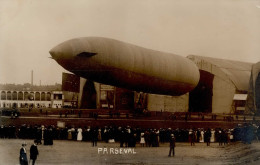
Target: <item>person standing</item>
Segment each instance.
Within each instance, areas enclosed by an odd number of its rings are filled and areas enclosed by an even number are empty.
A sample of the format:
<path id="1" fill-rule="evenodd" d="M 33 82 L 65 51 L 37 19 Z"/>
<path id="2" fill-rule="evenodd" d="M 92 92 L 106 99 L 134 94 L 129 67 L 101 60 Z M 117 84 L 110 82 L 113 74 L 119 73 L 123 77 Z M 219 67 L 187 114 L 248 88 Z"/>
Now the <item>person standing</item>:
<path id="1" fill-rule="evenodd" d="M 91 137 L 92 145 L 93 147 L 97 146 L 98 136 L 98 128 L 95 128 L 91 130 Z"/>
<path id="2" fill-rule="evenodd" d="M 41 144 L 41 142 L 42 136 L 41 138 L 42 134 L 42 131 L 40 126 L 36 126 L 35 129 L 35 138 L 37 141 L 38 142 L 35 144 L 38 144 L 36 145 Z"/>
<path id="3" fill-rule="evenodd" d="M 77 138 L 77 132 L 75 128 L 73 127 L 71 128 L 72 140 L 76 140 Z"/>
<path id="4" fill-rule="evenodd" d="M 26 150 L 25 146 L 26 148 L 26 144 L 24 141 L 22 144 L 22 148 L 20 150 L 20 158 L 19 156 L 20 165 L 28 165 L 27 154 Z"/>
<path id="5" fill-rule="evenodd" d="M 34 165 L 38 155 L 39 155 L 38 148 L 37 147 L 37 143 L 36 145 L 37 141 L 38 140 L 34 140 L 34 144 L 32 146 L 31 144 L 30 151 L 30 160 L 32 160 L 32 165 Z"/>
<path id="6" fill-rule="evenodd" d="M 195 131 L 192 130 L 191 139 L 191 146 L 195 146 L 196 137 L 195 132 Z"/>
<path id="7" fill-rule="evenodd" d="M 195 146 L 195 139 L 196 141 L 195 133 L 191 128 L 189 131 L 189 139 L 191 146 Z"/>
<path id="8" fill-rule="evenodd" d="M 102 139 L 101 129 L 99 127 L 98 132 L 98 140 L 101 141 Z"/>
<path id="9" fill-rule="evenodd" d="M 143 148 L 145 143 L 144 133 L 142 131 L 141 136 L 141 138 L 140 143 Z"/>
<path id="10" fill-rule="evenodd" d="M 207 144 L 207 146 L 210 146 L 210 143 L 211 133 L 210 129 L 207 129 L 205 133 L 205 141 Z"/>
<path id="11" fill-rule="evenodd" d="M 82 141 L 83 136 L 82 135 L 82 129 L 80 128 L 77 129 L 78 132 L 77 137 L 77 141 Z"/>
<path id="12" fill-rule="evenodd" d="M 211 135 L 210 142 L 213 142 L 211 143 L 215 142 L 215 130 L 213 129 L 211 129 Z"/>
<path id="13" fill-rule="evenodd" d="M 175 139 L 173 134 L 171 134 L 170 145 L 169 156 L 168 154 L 169 158 L 171 156 L 171 152 L 174 154 L 172 154 L 174 157 L 175 153 Z"/>
<path id="14" fill-rule="evenodd" d="M 204 143 L 204 130 L 202 129 L 200 133 L 201 133 L 200 138 L 200 142 Z"/>
<path id="15" fill-rule="evenodd" d="M 223 131 L 221 130 L 219 130 L 218 135 L 219 146 L 222 146 L 223 144 Z"/>
<path id="16" fill-rule="evenodd" d="M 44 140 L 44 136 L 46 136 L 44 134 L 45 128 L 43 124 L 41 127 L 41 140 Z"/>
<path id="17" fill-rule="evenodd" d="M 150 132 L 147 130 L 146 130 L 144 135 L 144 139 L 145 141 L 146 147 L 150 147 L 151 143 L 150 142 Z"/>
<path id="18" fill-rule="evenodd" d="M 71 129 L 72 128 L 68 129 L 68 134 L 67 132 L 68 137 L 67 138 L 68 140 L 72 140 L 72 134 Z"/>

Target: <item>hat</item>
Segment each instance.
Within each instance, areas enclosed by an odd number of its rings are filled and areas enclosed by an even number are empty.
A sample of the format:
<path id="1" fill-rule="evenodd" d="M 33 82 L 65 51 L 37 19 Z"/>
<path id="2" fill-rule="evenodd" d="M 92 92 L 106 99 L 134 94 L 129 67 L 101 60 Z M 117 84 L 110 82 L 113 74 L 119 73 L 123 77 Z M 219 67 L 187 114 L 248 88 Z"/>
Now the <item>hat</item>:
<path id="1" fill-rule="evenodd" d="M 22 146 L 26 146 L 27 145 L 25 141 L 22 143 Z"/>

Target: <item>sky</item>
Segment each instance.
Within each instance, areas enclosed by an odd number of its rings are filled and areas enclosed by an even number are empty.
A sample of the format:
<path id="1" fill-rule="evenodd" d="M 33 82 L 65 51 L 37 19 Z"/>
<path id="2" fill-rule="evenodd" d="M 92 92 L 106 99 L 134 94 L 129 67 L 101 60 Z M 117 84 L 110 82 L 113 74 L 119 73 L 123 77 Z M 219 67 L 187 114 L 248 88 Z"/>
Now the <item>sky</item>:
<path id="1" fill-rule="evenodd" d="M 22 84 L 31 82 L 31 72 L 33 69 L 34 77 L 34 85 L 50 85 L 62 82 L 62 72 L 68 72 L 50 58 L 49 50 L 62 42 L 73 38 L 82 37 L 94 36 L 111 38 L 130 43 L 147 48 L 179 55 L 185 57 L 189 55 L 197 55 L 255 63 L 260 61 L 260 0 L 72 0 L 0 0 L 0 83 Z"/>

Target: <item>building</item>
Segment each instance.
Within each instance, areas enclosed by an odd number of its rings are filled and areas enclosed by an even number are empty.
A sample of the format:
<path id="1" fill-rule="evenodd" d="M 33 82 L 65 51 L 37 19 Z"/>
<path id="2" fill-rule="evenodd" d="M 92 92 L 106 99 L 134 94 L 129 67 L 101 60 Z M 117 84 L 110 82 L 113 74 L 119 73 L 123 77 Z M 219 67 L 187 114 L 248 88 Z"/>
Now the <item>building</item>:
<path id="1" fill-rule="evenodd" d="M 5 84 L 7 85 L 1 85 L 0 91 L 1 95 L 0 100 L 0 107 L 19 108 L 30 108 L 28 107 L 35 108 L 58 108 L 63 107 L 64 103 L 64 95 L 62 91 L 57 89 L 60 87 L 54 86 L 35 86 L 31 87 L 27 84 L 23 85 Z"/>
<path id="2" fill-rule="evenodd" d="M 260 114 L 260 61 L 252 66 L 251 76 L 250 77 L 249 88 L 247 100 L 246 105 L 246 112 L 250 114 Z"/>
<path id="3" fill-rule="evenodd" d="M 195 89 L 189 93 L 189 111 L 194 112 L 200 111 L 204 112 L 215 113 L 235 113 L 238 111 L 245 111 L 245 104 L 249 87 L 249 82 L 251 70 L 253 64 L 244 62 L 229 60 L 220 59 L 200 56 L 191 55 L 187 57 L 195 63 L 199 67 L 200 71 L 200 79 L 199 83 Z"/>

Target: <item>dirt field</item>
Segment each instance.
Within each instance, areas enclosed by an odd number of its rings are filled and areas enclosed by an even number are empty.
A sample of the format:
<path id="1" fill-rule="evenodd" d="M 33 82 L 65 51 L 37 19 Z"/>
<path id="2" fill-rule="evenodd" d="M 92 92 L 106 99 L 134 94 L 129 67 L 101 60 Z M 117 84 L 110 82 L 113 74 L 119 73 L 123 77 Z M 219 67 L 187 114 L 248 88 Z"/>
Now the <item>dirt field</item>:
<path id="1" fill-rule="evenodd" d="M 90 142 L 64 141 L 55 140 L 53 146 L 49 146 L 39 145 L 38 147 L 40 154 L 35 164 L 49 165 L 60 164 L 64 165 L 77 164 L 118 164 L 150 165 L 177 164 L 188 164 L 186 165 L 195 164 L 193 165 L 200 164 L 206 165 L 213 164 L 223 164 L 227 165 L 232 164 L 251 164 L 255 165 L 260 164 L 260 143 L 256 142 L 249 144 L 243 144 L 239 142 L 227 145 L 228 146 L 218 146 L 218 143 L 214 143 L 207 147 L 205 143 L 198 143 L 194 146 L 192 146 L 188 143 L 176 143 L 175 153 L 176 152 L 175 157 L 168 157 L 169 144 L 161 144 L 160 147 L 154 148 L 141 147 L 138 143 L 136 148 L 130 150 L 126 153 L 123 147 L 120 155 L 119 143 L 98 143 L 98 147 L 92 147 Z M 18 158 L 21 145 L 24 140 L 20 139 L 0 139 L 0 164 L 7 165 L 14 165 L 19 163 Z M 32 145 L 32 140 L 25 140 L 28 144 L 26 147 L 28 153 L 31 143 Z M 106 148 L 109 152 L 103 152 Z M 118 149 L 118 153 L 114 152 Z M 29 159 L 29 154 L 26 155 Z M 109 151 L 113 150 L 113 152 Z"/>

